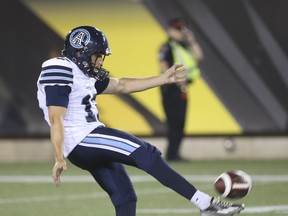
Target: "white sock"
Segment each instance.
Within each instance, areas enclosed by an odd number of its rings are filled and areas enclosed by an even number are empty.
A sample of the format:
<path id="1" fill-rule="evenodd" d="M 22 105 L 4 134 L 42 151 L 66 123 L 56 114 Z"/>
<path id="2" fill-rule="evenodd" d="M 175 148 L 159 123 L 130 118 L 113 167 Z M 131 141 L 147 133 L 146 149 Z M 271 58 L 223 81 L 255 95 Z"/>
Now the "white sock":
<path id="1" fill-rule="evenodd" d="M 210 205 L 211 199 L 212 197 L 198 190 L 197 190 L 195 194 L 193 196 L 190 201 L 196 205 L 200 210 L 203 210 L 207 209 Z"/>

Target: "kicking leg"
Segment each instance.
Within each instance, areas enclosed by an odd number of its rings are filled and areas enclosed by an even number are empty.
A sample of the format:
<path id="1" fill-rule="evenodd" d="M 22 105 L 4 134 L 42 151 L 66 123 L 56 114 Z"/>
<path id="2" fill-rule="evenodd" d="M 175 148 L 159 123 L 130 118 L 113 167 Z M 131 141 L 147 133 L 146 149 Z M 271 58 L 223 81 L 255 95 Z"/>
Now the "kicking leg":
<path id="1" fill-rule="evenodd" d="M 192 202 L 201 209 L 205 209 L 209 207 L 210 205 L 211 197 L 208 195 L 199 191 L 190 183 L 182 176 L 179 174 L 173 169 L 171 167 L 167 162 L 160 157 L 154 162 L 154 163 L 148 171 L 148 173 L 158 180 L 161 183 L 166 186 L 170 188 L 179 194 Z"/>

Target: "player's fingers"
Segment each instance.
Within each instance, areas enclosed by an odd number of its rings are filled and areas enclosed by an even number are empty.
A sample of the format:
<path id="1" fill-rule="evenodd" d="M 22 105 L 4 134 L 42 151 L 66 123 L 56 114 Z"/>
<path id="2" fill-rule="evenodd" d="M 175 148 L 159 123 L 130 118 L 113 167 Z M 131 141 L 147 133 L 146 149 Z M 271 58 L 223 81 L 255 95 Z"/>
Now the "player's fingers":
<path id="1" fill-rule="evenodd" d="M 61 185 L 60 175 L 58 175 L 54 178 L 54 182 L 56 186 L 57 187 Z"/>
<path id="2" fill-rule="evenodd" d="M 183 64 L 174 64 L 173 67 L 173 69 L 177 71 L 183 69 Z"/>
<path id="3" fill-rule="evenodd" d="M 62 168 L 55 167 L 53 170 L 52 177 L 54 181 L 54 182 L 57 187 L 61 185 L 60 177 L 62 170 Z"/>
<path id="4" fill-rule="evenodd" d="M 56 186 L 57 187 L 61 185 L 60 177 L 56 177 L 54 180 L 54 183 Z"/>
<path id="5" fill-rule="evenodd" d="M 187 72 L 188 71 L 184 69 L 186 68 L 182 68 L 181 70 L 177 71 L 176 75 L 175 75 L 177 79 L 178 80 L 182 81 L 186 80 L 188 76 Z"/>
<path id="6" fill-rule="evenodd" d="M 63 171 L 67 171 L 67 169 L 68 169 L 66 164 L 64 165 L 63 166 Z"/>

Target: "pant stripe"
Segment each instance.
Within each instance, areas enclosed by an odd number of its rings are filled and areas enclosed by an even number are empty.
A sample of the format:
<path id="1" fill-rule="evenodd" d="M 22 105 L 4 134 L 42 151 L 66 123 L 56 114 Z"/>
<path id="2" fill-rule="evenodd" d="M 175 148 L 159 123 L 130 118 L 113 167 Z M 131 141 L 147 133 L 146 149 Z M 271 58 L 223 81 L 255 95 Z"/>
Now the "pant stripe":
<path id="1" fill-rule="evenodd" d="M 140 145 L 131 141 L 127 139 L 121 138 L 116 136 L 101 134 L 94 134 L 92 133 L 87 136 L 88 137 L 96 137 L 109 139 L 114 140 L 121 142 L 123 142 L 130 145 L 136 147 L 137 149 Z"/>
<path id="2" fill-rule="evenodd" d="M 137 149 L 140 145 L 131 141 L 126 139 L 108 135 L 98 134 L 89 134 L 86 138 L 85 137 L 79 145 L 90 147 L 105 149 L 121 153 L 127 155 L 129 155 Z"/>
<path id="3" fill-rule="evenodd" d="M 90 147 L 95 148 L 104 149 L 120 153 L 128 156 L 128 155 L 132 154 L 130 152 L 117 148 L 109 146 L 107 146 L 100 144 L 101 145 L 95 144 L 79 143 L 80 146 Z"/>

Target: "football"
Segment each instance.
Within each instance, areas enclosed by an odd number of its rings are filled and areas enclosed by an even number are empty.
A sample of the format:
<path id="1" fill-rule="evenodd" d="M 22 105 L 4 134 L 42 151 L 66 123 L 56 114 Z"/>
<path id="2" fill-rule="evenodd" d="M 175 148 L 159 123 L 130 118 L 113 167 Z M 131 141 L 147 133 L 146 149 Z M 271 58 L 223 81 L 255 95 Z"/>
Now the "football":
<path id="1" fill-rule="evenodd" d="M 253 184 L 251 176 L 243 171 L 239 170 L 235 170 L 233 171 L 228 171 L 223 173 L 215 180 L 214 185 L 215 190 L 223 197 L 226 198 L 237 199 L 242 198 L 250 193 L 250 192 L 252 188 Z"/>

